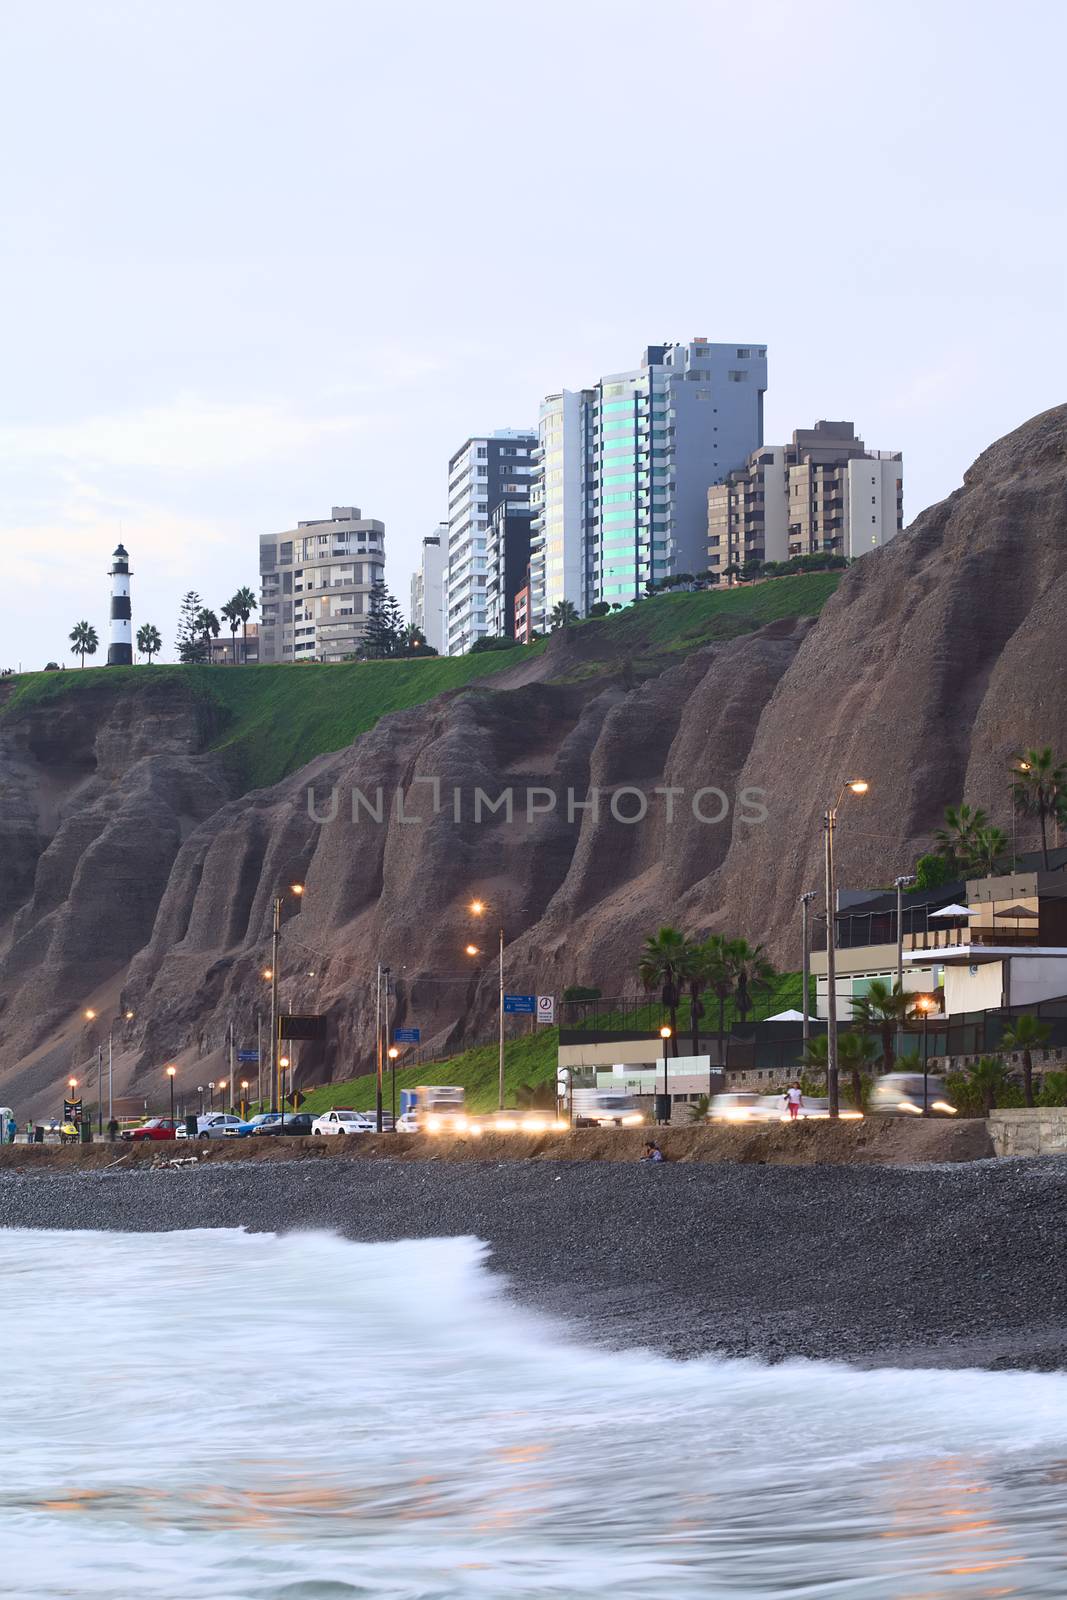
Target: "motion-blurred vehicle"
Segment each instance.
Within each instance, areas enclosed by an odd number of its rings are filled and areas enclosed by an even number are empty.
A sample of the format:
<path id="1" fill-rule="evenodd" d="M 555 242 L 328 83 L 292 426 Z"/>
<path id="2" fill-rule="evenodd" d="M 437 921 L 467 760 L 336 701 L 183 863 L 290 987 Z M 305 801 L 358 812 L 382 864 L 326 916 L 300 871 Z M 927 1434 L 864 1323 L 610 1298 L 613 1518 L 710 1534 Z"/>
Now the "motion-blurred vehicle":
<path id="1" fill-rule="evenodd" d="M 634 1127 L 643 1125 L 646 1119 L 630 1093 L 618 1090 L 581 1091 L 576 1089 L 573 1093 L 574 1103 L 574 1124 L 575 1128 L 604 1127 Z"/>
<path id="2" fill-rule="evenodd" d="M 765 1096 L 751 1091 L 732 1091 L 715 1094 L 709 1103 L 708 1120 L 714 1122 L 761 1122 L 781 1119 L 785 1113 L 781 1096 Z"/>
<path id="3" fill-rule="evenodd" d="M 896 1116 L 922 1116 L 924 1106 L 924 1075 L 920 1073 L 888 1073 L 877 1079 L 872 1087 L 868 1109 L 873 1113 Z M 927 1107 L 930 1115 L 942 1117 L 957 1115 L 957 1109 L 949 1100 L 943 1078 L 931 1075 L 926 1080 Z"/>
<path id="4" fill-rule="evenodd" d="M 530 1109 L 507 1109 L 483 1116 L 472 1124 L 472 1131 L 505 1133 L 516 1132 L 529 1134 L 551 1131 L 566 1131 L 569 1126 L 568 1122 L 550 1110 Z"/>
<path id="5" fill-rule="evenodd" d="M 417 1114 L 414 1108 L 406 1111 L 397 1119 L 396 1128 L 399 1133 L 416 1133 L 421 1131 Z"/>
<path id="6" fill-rule="evenodd" d="M 179 1125 L 175 1118 L 153 1117 L 138 1127 L 121 1130 L 120 1137 L 124 1141 L 139 1142 L 158 1140 L 170 1140 L 176 1138 Z"/>
<path id="7" fill-rule="evenodd" d="M 376 1120 L 373 1116 L 347 1108 L 335 1108 L 315 1118 L 312 1123 L 312 1134 L 319 1136 L 342 1136 L 376 1131 Z"/>
<path id="8" fill-rule="evenodd" d="M 432 1134 L 466 1133 L 470 1131 L 471 1121 L 465 1110 L 465 1092 L 462 1086 L 438 1085 L 421 1085 L 415 1089 L 415 1112 L 418 1122 L 418 1130 Z"/>
<path id="9" fill-rule="evenodd" d="M 284 1119 L 274 1112 L 252 1130 L 252 1136 L 310 1136 L 313 1120 L 311 1113 L 285 1113 Z"/>

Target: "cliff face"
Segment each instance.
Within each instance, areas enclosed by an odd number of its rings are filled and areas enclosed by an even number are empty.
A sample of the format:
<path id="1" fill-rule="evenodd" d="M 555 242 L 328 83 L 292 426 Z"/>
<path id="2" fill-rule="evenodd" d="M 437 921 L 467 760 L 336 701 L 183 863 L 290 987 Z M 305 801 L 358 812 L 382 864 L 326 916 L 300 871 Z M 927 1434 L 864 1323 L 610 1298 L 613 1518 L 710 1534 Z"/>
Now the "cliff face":
<path id="1" fill-rule="evenodd" d="M 232 1020 L 241 1041 L 254 1040 L 273 894 L 299 878 L 307 892 L 287 913 L 281 966 L 286 1006 L 330 1011 L 328 1048 L 302 1061 L 310 1076 L 345 1075 L 368 1062 L 375 962 L 388 963 L 398 984 L 394 1024 L 415 1023 L 441 1046 L 484 1031 L 496 999 L 491 961 L 499 921 L 508 933 L 508 986 L 557 992 L 568 981 L 630 988 L 640 939 L 663 920 L 763 939 L 780 963 L 796 961 L 795 898 L 820 881 L 820 814 L 847 777 L 867 777 L 871 793 L 843 808 L 838 840 L 842 884 L 877 885 L 911 864 L 949 803 L 965 797 L 1008 823 L 1007 758 L 1028 741 L 1067 749 L 1062 630 L 1067 581 L 1067 408 L 1057 408 L 997 443 L 972 466 L 960 491 L 922 515 L 905 535 L 852 568 L 818 620 L 780 621 L 758 633 L 698 650 L 642 679 L 593 626 L 484 686 L 384 718 L 370 733 L 274 787 L 241 797 L 207 746 L 212 731 L 191 699 L 144 689 L 99 707 L 72 697 L 0 724 L 0 916 L 7 931 L 0 969 L 0 1087 L 18 1105 L 48 1091 L 97 1041 L 70 1022 L 96 996 L 134 1010 L 121 1067 L 135 1082 L 154 1083 L 168 1059 L 207 1074 Z M 463 954 L 473 929 L 463 906 L 475 894 L 492 905 L 483 959 Z"/>

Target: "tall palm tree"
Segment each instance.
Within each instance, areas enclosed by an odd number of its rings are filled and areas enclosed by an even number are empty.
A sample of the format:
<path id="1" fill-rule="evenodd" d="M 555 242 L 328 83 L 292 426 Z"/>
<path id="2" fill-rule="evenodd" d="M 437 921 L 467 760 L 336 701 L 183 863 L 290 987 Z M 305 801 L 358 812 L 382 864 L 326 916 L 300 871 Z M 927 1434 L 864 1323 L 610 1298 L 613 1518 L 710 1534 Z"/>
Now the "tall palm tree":
<path id="1" fill-rule="evenodd" d="M 971 854 L 974 835 L 988 826 L 988 815 L 982 808 L 962 803 L 948 806 L 945 811 L 946 827 L 935 832 L 934 837 L 937 853 L 949 862 L 955 872 L 964 870 Z"/>
<path id="2" fill-rule="evenodd" d="M 1007 1069 L 1002 1059 L 997 1056 L 984 1056 L 969 1071 L 971 1082 L 981 1095 L 984 1115 L 988 1117 L 991 1111 L 996 1108 L 996 1096 L 1005 1087 L 1008 1077 Z"/>
<path id="3" fill-rule="evenodd" d="M 663 1006 L 668 1010 L 671 1026 L 671 1054 L 677 1056 L 677 1013 L 691 943 L 684 934 L 670 926 L 663 926 L 657 934 L 646 937 L 639 964 L 639 977 L 644 987 L 649 990 L 660 987 Z"/>
<path id="4" fill-rule="evenodd" d="M 241 625 L 241 609 L 235 596 L 220 608 L 220 616 L 229 624 L 232 640 L 232 663 L 237 665 L 236 637 L 238 629 Z"/>
<path id="5" fill-rule="evenodd" d="M 1050 1027 L 1031 1014 L 1023 1014 L 1016 1018 L 1012 1026 L 1004 1030 L 1001 1043 L 1004 1049 L 1011 1052 L 1020 1051 L 1022 1055 L 1024 1100 L 1027 1107 L 1034 1107 L 1032 1050 L 1047 1045 L 1051 1031 Z"/>
<path id="6" fill-rule="evenodd" d="M 569 600 L 564 599 L 555 604 L 549 618 L 549 626 L 552 631 L 569 626 L 579 620 L 579 614 L 573 603 Z"/>
<path id="7" fill-rule="evenodd" d="M 866 993 L 852 999 L 852 1022 L 862 1030 L 878 1034 L 881 1042 L 882 1072 L 887 1073 L 893 1070 L 896 1037 L 906 1021 L 912 998 L 895 983 L 891 986 L 886 980 L 872 979 Z"/>
<path id="8" fill-rule="evenodd" d="M 708 943 L 692 941 L 689 945 L 684 965 L 683 980 L 690 997 L 690 1019 L 692 1054 L 696 1056 L 699 1052 L 699 1040 L 700 1022 L 704 1014 L 702 998 L 709 985 L 714 963 L 714 954 Z"/>
<path id="9" fill-rule="evenodd" d="M 746 940 L 739 938 L 728 941 L 727 952 L 734 976 L 736 1010 L 741 1019 L 745 1020 L 755 1004 L 755 995 L 768 990 L 777 974 L 773 964 L 766 958 L 764 944 L 749 945 Z"/>
<path id="10" fill-rule="evenodd" d="M 703 946 L 706 956 L 706 986 L 715 994 L 718 1005 L 717 1037 L 718 1043 L 718 1065 L 725 1069 L 724 1042 L 726 1034 L 725 1023 L 725 1011 L 727 1003 L 734 995 L 736 984 L 736 977 L 728 952 L 730 941 L 726 936 L 716 934 L 708 937 Z"/>
<path id="11" fill-rule="evenodd" d="M 162 641 L 158 630 L 153 624 L 144 624 L 139 629 L 137 635 L 137 647 L 140 653 L 147 657 L 148 664 L 151 664 L 152 656 L 160 652 Z"/>
<path id="12" fill-rule="evenodd" d="M 238 590 L 230 603 L 237 606 L 242 625 L 243 655 L 244 664 L 247 664 L 247 626 L 252 613 L 257 608 L 258 602 L 252 589 L 246 585 Z"/>
<path id="13" fill-rule="evenodd" d="M 83 620 L 77 623 L 69 635 L 72 645 L 71 653 L 79 655 L 81 659 L 80 664 L 83 669 L 86 655 L 92 656 L 96 653 L 99 641 L 96 631 L 88 622 Z"/>
<path id="14" fill-rule="evenodd" d="M 1002 830 L 993 826 L 988 826 L 976 830 L 971 837 L 968 857 L 966 864 L 967 870 L 976 870 L 986 876 L 994 876 L 1001 870 L 1009 853 L 1008 839 Z"/>
<path id="15" fill-rule="evenodd" d="M 1012 759 L 1013 780 L 1012 793 L 1016 809 L 1027 815 L 1037 815 L 1039 819 L 1043 867 L 1048 870 L 1047 822 L 1049 818 L 1058 816 L 1067 790 L 1067 768 L 1056 761 L 1050 747 L 1030 749 Z"/>
<path id="16" fill-rule="evenodd" d="M 203 640 L 204 659 L 210 662 L 211 654 L 211 640 L 218 637 L 220 632 L 220 625 L 218 617 L 214 612 L 207 608 L 201 608 L 197 613 L 194 623 L 196 633 Z"/>

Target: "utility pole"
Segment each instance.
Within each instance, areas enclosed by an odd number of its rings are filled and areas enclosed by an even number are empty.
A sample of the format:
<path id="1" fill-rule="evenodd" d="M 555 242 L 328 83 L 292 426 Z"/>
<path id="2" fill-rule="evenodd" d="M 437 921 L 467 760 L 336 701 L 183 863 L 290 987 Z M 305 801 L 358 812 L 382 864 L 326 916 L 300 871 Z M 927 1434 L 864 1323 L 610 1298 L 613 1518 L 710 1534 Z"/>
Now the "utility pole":
<path id="1" fill-rule="evenodd" d="M 896 896 L 897 988 L 902 994 L 903 988 L 903 889 L 915 883 L 916 879 L 915 874 L 904 874 L 896 877 L 894 881 Z"/>
<path id="2" fill-rule="evenodd" d="M 830 1118 L 836 1118 L 839 1113 L 835 941 L 836 932 L 834 916 L 836 895 L 834 877 L 833 832 L 836 822 L 836 807 L 829 807 L 824 814 L 824 852 L 827 982 L 827 1072 L 828 1110 Z"/>
<path id="3" fill-rule="evenodd" d="M 499 1053 L 498 1072 L 498 1110 L 503 1111 L 505 1107 L 505 1067 L 504 1034 L 504 931 L 502 926 L 499 931 Z"/>
<path id="4" fill-rule="evenodd" d="M 279 1078 L 278 1049 L 279 1016 L 278 1011 L 280 924 L 281 926 L 282 897 L 276 895 L 273 900 L 271 984 L 271 1037 L 270 1058 L 272 1098 L 277 1087 L 278 1100 L 275 1108 L 281 1115 L 282 1103 Z"/>
<path id="5" fill-rule="evenodd" d="M 383 969 L 380 960 L 377 965 L 376 998 L 376 1030 L 375 1034 L 376 1052 L 376 1133 L 381 1134 L 383 1130 L 383 1063 L 382 1040 L 382 981 Z"/>
<path id="6" fill-rule="evenodd" d="M 261 1009 L 257 1007 L 256 1017 L 257 1025 L 257 1102 L 261 1111 L 263 1098 L 262 1085 L 262 1020 Z"/>
<path id="7" fill-rule="evenodd" d="M 810 952 L 809 907 L 815 896 L 815 891 L 806 891 L 800 897 L 802 920 L 802 1038 L 806 1052 L 810 1036 L 809 996 L 810 986 Z"/>

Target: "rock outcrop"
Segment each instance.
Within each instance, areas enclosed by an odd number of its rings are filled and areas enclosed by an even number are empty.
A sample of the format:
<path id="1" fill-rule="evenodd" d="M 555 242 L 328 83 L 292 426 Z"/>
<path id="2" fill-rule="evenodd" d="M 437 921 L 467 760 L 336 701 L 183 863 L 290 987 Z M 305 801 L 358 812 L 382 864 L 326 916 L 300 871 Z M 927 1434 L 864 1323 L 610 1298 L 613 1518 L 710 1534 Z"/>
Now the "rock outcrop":
<path id="1" fill-rule="evenodd" d="M 647 930 L 668 919 L 694 930 L 730 929 L 764 941 L 783 965 L 796 959 L 795 899 L 820 880 L 820 814 L 847 777 L 866 776 L 871 792 L 842 812 L 838 843 L 842 883 L 877 885 L 912 863 L 951 801 L 982 803 L 1002 826 L 1009 820 L 1007 761 L 1026 742 L 1067 748 L 1067 705 L 1061 623 L 1067 599 L 1067 408 L 1054 409 L 996 443 L 967 473 L 963 487 L 850 570 L 818 620 L 796 619 L 677 658 L 642 678 L 593 625 L 507 675 L 384 719 L 370 732 L 270 789 L 242 795 L 209 747 L 213 731 L 192 698 L 143 690 L 90 706 L 72 694 L 0 723 L 1 1096 L 42 1094 L 98 1041 L 70 1023 L 97 994 L 136 1013 L 124 1034 L 123 1073 L 134 1083 L 155 1083 L 166 1060 L 216 1061 L 231 1022 L 243 1042 L 255 1038 L 274 895 L 299 878 L 307 887 L 301 902 L 287 901 L 282 964 L 285 1006 L 328 1011 L 330 1043 L 301 1061 L 308 1076 L 345 1076 L 369 1063 L 376 963 L 389 965 L 396 985 L 395 1025 L 414 1022 L 440 1047 L 483 1034 L 495 1004 L 495 927 L 506 927 L 508 985 L 557 991 L 568 981 L 631 988 L 636 949 Z M 480 958 L 463 953 L 473 929 L 464 907 L 474 894 L 491 906 Z"/>

